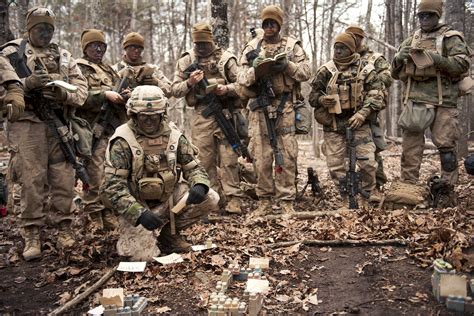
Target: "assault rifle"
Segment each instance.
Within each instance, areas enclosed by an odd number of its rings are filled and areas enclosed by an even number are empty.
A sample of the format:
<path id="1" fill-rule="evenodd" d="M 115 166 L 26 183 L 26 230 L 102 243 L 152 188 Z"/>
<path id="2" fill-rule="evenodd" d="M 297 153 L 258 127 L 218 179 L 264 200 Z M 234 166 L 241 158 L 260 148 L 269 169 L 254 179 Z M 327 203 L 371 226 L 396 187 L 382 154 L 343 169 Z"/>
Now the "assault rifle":
<path id="1" fill-rule="evenodd" d="M 99 142 L 102 138 L 106 129 L 109 125 L 115 129 L 121 124 L 115 116 L 116 112 L 115 106 L 106 100 L 102 105 L 99 116 L 97 120 L 92 127 L 93 135 L 91 151 L 93 155 Z M 124 90 L 129 86 L 129 77 L 126 75 L 124 75 L 121 80 L 115 91 L 120 94 Z"/>
<path id="2" fill-rule="evenodd" d="M 240 156 L 244 157 L 249 162 L 253 161 L 247 147 L 243 144 L 232 123 L 232 115 L 228 109 L 224 109 L 221 102 L 218 97 L 213 91 L 213 86 L 209 84 L 208 80 L 204 77 L 198 84 L 202 91 L 205 91 L 205 94 L 197 97 L 199 101 L 208 105 L 201 113 L 203 117 L 208 118 L 213 115 L 218 125 L 224 134 L 224 135 L 234 151 Z M 198 63 L 193 63 L 185 69 L 185 74 L 190 74 L 195 71 L 200 69 Z"/>
<path id="3" fill-rule="evenodd" d="M 360 194 L 367 199 L 369 197 L 369 193 L 361 189 L 361 181 L 360 177 L 359 172 L 356 171 L 356 164 L 358 160 L 368 160 L 368 157 L 357 157 L 356 150 L 356 145 L 354 131 L 350 127 L 346 127 L 346 149 L 348 161 L 348 165 L 345 177 L 342 177 L 339 181 L 340 190 L 341 196 L 348 195 L 349 199 L 349 209 L 358 209 L 357 195 Z"/>
<path id="4" fill-rule="evenodd" d="M 74 148 L 72 133 L 71 132 L 68 125 L 63 117 L 63 107 L 59 104 L 45 99 L 40 90 L 35 90 L 25 94 L 25 100 L 30 100 L 30 103 L 34 103 L 33 110 L 40 120 L 46 123 L 55 136 L 59 141 L 60 148 L 64 155 L 67 162 L 71 164 L 75 170 L 77 176 L 83 183 L 87 187 L 89 183 L 89 177 L 83 164 L 78 161 Z M 72 86 L 64 82 L 61 83 L 65 86 Z"/>
<path id="5" fill-rule="evenodd" d="M 280 173 L 283 171 L 284 161 L 282 152 L 278 145 L 276 130 L 276 126 L 279 118 L 283 113 L 283 107 L 288 96 L 284 96 L 279 105 L 276 112 L 270 114 L 268 111 L 268 106 L 270 106 L 275 96 L 270 78 L 262 78 L 257 82 L 258 92 L 258 96 L 255 101 L 249 103 L 249 107 L 251 111 L 255 111 L 261 109 L 264 115 L 268 134 L 275 161 L 275 172 Z"/>
<path id="6" fill-rule="evenodd" d="M 309 185 L 311 186 L 312 196 L 314 197 L 317 195 L 323 196 L 324 194 L 317 174 L 312 167 L 308 167 L 307 170 L 308 177 L 307 182 L 300 193 L 298 194 L 297 199 L 298 199 L 302 198 L 306 190 Z"/>

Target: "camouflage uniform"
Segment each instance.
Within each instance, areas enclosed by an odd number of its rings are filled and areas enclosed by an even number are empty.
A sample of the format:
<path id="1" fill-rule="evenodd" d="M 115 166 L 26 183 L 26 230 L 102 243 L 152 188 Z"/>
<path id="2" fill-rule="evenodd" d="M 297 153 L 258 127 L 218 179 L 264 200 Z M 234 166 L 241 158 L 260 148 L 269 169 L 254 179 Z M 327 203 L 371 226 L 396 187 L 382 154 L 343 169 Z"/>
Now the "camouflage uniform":
<path id="1" fill-rule="evenodd" d="M 58 224 L 61 228 L 58 243 L 61 247 L 71 243 L 71 232 L 69 226 L 73 217 L 71 213 L 74 193 L 75 173 L 72 165 L 65 160 L 65 156 L 60 148 L 60 141 L 47 124 L 38 118 L 33 110 L 39 100 L 32 98 L 28 98 L 29 88 L 25 82 L 30 76 L 21 79 L 25 88 L 26 110 L 17 122 L 8 124 L 8 140 L 17 166 L 15 170 L 19 182 L 22 186 L 20 210 L 20 224 L 24 229 L 24 237 L 26 241 L 25 252 L 28 245 L 29 237 L 38 238 L 35 247 L 39 251 L 39 227 L 45 223 L 44 205 L 49 193 L 51 197 L 51 202 L 49 218 L 52 223 Z M 54 43 L 50 43 L 45 47 L 35 47 L 26 39 L 25 58 L 27 67 L 33 72 L 39 64 L 51 79 L 60 79 L 68 82 L 78 88 L 77 93 L 65 92 L 67 98 L 61 103 L 63 119 L 68 123 L 75 108 L 82 106 L 87 96 L 87 83 L 76 63 L 68 51 L 64 50 Z M 47 8 L 32 8 L 27 16 L 28 26 L 35 17 L 43 18 L 46 11 L 49 19 L 52 14 Z M 17 52 L 23 40 L 17 39 L 4 45 L 3 52 L 6 56 Z M 24 252 L 25 260 L 29 257 Z"/>
<path id="2" fill-rule="evenodd" d="M 264 39 L 256 38 L 249 42 L 243 51 L 240 61 L 242 66 L 237 83 L 251 90 L 256 83 L 255 74 L 255 69 L 247 58 L 247 53 L 256 49 L 261 40 L 259 56 L 269 58 L 286 51 L 288 58 L 288 65 L 284 71 L 271 77 L 275 98 L 272 99 L 272 104 L 268 109 L 269 113 L 275 113 L 280 104 L 283 95 L 287 93 L 288 97 L 283 107 L 283 113 L 279 119 L 276 128 L 278 145 L 282 151 L 284 161 L 283 172 L 273 174 L 273 165 L 274 159 L 263 113 L 261 109 L 249 113 L 249 129 L 250 143 L 249 148 L 254 159 L 257 179 L 256 193 L 260 199 L 267 200 L 274 196 L 284 202 L 290 202 L 295 199 L 296 189 L 296 170 L 298 150 L 298 146 L 295 134 L 295 114 L 293 105 L 295 101 L 299 99 L 299 93 L 300 83 L 308 80 L 311 75 L 310 65 L 306 54 L 302 47 L 301 42 L 291 37 L 284 37 L 276 44 L 267 43 Z M 255 102 L 255 98 L 251 98 L 249 102 Z"/>
<path id="3" fill-rule="evenodd" d="M 105 157 L 105 153 L 109 138 L 114 133 L 115 128 L 127 121 L 125 105 L 118 105 L 110 103 L 109 106 L 113 108 L 113 114 L 95 147 L 91 158 L 86 165 L 88 174 L 90 179 L 88 190 L 83 194 L 84 207 L 84 211 L 91 216 L 98 218 L 99 226 L 102 226 L 98 215 L 93 213 L 101 212 L 104 220 L 111 217 L 109 213 L 102 204 L 99 192 L 100 187 L 103 182 L 104 172 L 103 172 Z M 82 58 L 77 60 L 78 65 L 88 82 L 89 90 L 87 99 L 83 106 L 76 111 L 76 115 L 88 121 L 96 136 L 100 136 L 94 127 L 98 128 L 97 124 L 100 118 L 102 105 L 106 102 L 105 91 L 114 90 L 119 81 L 119 77 L 112 67 L 103 63 L 96 64 Z M 105 225 L 110 225 L 111 223 L 104 222 Z"/>
<path id="4" fill-rule="evenodd" d="M 126 221 L 134 226 L 139 225 L 139 219 L 149 210 L 158 216 L 165 225 L 161 230 L 158 240 L 160 244 L 160 249 L 165 252 L 174 252 L 189 251 L 190 245 L 180 238 L 179 231 L 186 228 L 199 220 L 210 212 L 217 210 L 219 197 L 217 193 L 210 188 L 204 201 L 200 204 L 188 206 L 175 218 L 176 235 L 173 235 L 173 229 L 170 214 L 170 207 L 179 201 L 190 187 L 197 185 L 204 185 L 209 188 L 209 179 L 204 169 L 197 163 L 195 149 L 178 130 L 166 121 L 162 121 L 158 134 L 151 137 L 142 135 L 134 122 L 130 120 L 127 124 L 121 125 L 111 139 L 107 151 L 106 174 L 103 195 L 110 204 L 110 208 L 121 214 Z M 176 173 L 176 167 L 180 167 L 188 184 L 179 182 L 179 173 Z M 177 149 L 175 142 L 178 136 Z M 138 230 L 134 234 L 141 234 Z"/>
<path id="5" fill-rule="evenodd" d="M 374 64 L 375 70 L 380 80 L 384 85 L 385 88 L 384 93 L 385 109 L 388 99 L 388 90 L 393 81 L 390 72 L 390 64 L 382 54 L 374 52 L 365 46 L 360 50 L 358 52 L 363 60 L 365 60 Z M 387 182 L 387 178 L 384 172 L 383 165 L 383 159 L 380 154 L 387 146 L 383 130 L 381 129 L 379 117 L 378 115 L 373 115 L 369 123 L 374 143 L 376 147 L 375 154 L 375 160 L 377 161 L 378 165 L 376 172 L 376 181 L 377 187 L 380 187 Z"/>
<path id="6" fill-rule="evenodd" d="M 240 188 L 238 156 L 233 150 L 213 116 L 206 118 L 200 113 L 208 106 L 196 97 L 204 93 L 197 85 L 190 88 L 187 83 L 189 74 L 184 71 L 192 64 L 196 62 L 203 71 L 206 78 L 210 84 L 217 83 L 226 86 L 227 94 L 218 98 L 222 101 L 223 108 L 233 113 L 239 112 L 241 106 L 236 89 L 236 84 L 238 69 L 236 58 L 233 54 L 220 48 L 216 48 L 210 56 L 204 57 L 198 57 L 193 50 L 184 53 L 177 63 L 172 88 L 173 97 L 186 97 L 187 104 L 194 107 L 195 113 L 191 122 L 193 143 L 199 150 L 198 156 L 201 163 L 208 173 L 212 188 L 221 194 L 222 203 L 244 196 Z M 228 208 L 228 211 L 237 213 L 240 211 Z M 222 175 L 219 182 L 218 167 Z"/>
<path id="7" fill-rule="evenodd" d="M 433 106 L 435 111 L 435 116 L 430 128 L 433 142 L 440 152 L 442 172 L 442 177 L 452 184 L 457 183 L 458 171 L 456 152 L 457 143 L 459 136 L 459 111 L 457 107 L 458 95 L 458 84 L 470 66 L 470 50 L 464 40 L 462 33 L 453 30 L 445 24 L 440 24 L 429 33 L 420 30 L 402 42 L 399 51 L 405 47 L 413 47 L 422 48 L 434 55 L 437 59 L 433 65 L 422 70 L 416 68 L 412 58 L 408 58 L 403 62 L 397 59 L 398 53 L 392 63 L 392 77 L 401 80 L 405 83 L 404 96 L 404 104 L 411 102 L 415 106 Z M 403 130 L 403 136 L 401 166 L 401 180 L 411 183 L 416 183 L 419 178 L 419 170 L 421 165 L 425 140 L 423 131 L 415 131 Z"/>
<path id="8" fill-rule="evenodd" d="M 384 86 L 379 79 L 373 66 L 365 68 L 369 63 L 365 60 L 356 58 L 345 70 L 332 61 L 319 68 L 311 84 L 312 88 L 309 99 L 310 104 L 315 108 L 315 117 L 318 122 L 323 125 L 324 135 L 324 152 L 327 158 L 327 163 L 332 179 L 338 183 L 341 178 L 345 176 L 346 168 L 345 158 L 346 152 L 345 130 L 349 119 L 357 112 L 362 112 L 366 118 L 364 124 L 354 131 L 355 137 L 357 157 L 365 157 L 369 160 L 359 160 L 358 164 L 361 171 L 362 188 L 369 193 L 375 189 L 375 174 L 377 166 L 374 155 L 375 148 L 369 124 L 370 116 L 379 112 L 383 106 L 383 94 Z M 355 108 L 351 105 L 347 107 L 342 106 L 342 114 L 332 114 L 320 103 L 320 97 L 327 94 L 329 82 L 332 78 L 335 71 L 340 71 L 336 83 L 341 101 L 355 98 L 352 94 L 344 96 L 340 92 L 345 81 L 349 85 L 358 75 L 363 87 Z"/>

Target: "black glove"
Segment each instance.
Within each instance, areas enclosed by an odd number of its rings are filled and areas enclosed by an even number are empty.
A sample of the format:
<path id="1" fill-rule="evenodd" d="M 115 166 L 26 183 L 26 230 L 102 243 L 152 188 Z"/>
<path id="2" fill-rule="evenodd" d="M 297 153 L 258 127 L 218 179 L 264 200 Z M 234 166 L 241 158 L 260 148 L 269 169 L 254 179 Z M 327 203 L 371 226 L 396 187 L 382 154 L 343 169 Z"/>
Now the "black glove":
<path id="1" fill-rule="evenodd" d="M 186 204 L 198 204 L 202 203 L 205 199 L 208 191 L 210 189 L 205 185 L 201 184 L 197 184 L 190 188 L 188 197 L 186 201 Z"/>
<path id="2" fill-rule="evenodd" d="M 149 210 L 145 210 L 138 219 L 137 221 L 137 225 L 140 224 L 146 229 L 151 231 L 163 226 L 164 224 L 163 220 L 160 217 Z"/>

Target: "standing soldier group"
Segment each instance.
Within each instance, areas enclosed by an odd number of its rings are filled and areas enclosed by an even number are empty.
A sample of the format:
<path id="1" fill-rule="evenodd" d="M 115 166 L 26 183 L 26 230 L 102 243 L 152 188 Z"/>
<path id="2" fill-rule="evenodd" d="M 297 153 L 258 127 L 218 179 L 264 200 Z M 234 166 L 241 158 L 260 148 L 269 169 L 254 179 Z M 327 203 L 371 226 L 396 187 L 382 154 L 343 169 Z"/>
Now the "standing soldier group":
<path id="1" fill-rule="evenodd" d="M 302 102 L 301 83 L 311 79 L 310 63 L 300 41 L 280 34 L 285 14 L 278 6 L 270 5 L 261 10 L 262 32 L 247 43 L 239 58 L 216 45 L 210 24 L 197 22 L 192 29 L 193 49 L 184 53 L 177 62 L 173 82 L 168 80 L 158 66 L 142 61 L 145 39 L 135 31 L 124 36 L 122 60 L 112 67 L 102 61 L 107 48 L 104 32 L 94 29 L 85 30 L 81 37 L 82 58 L 74 60 L 68 52 L 51 41 L 54 30 L 54 14 L 46 8 L 32 8 L 27 15 L 27 37 L 4 44 L 0 57 L 0 82 L 6 91 L 1 111 L 8 118 L 7 133 L 11 155 L 10 168 L 22 186 L 20 223 L 25 244 L 23 258 L 30 260 L 41 256 L 40 230 L 47 216 L 58 228 L 58 247 L 69 248 L 75 241 L 71 230 L 74 169 L 79 174 L 84 167 L 90 177 L 80 177 L 85 183 L 83 200 L 90 230 L 113 229 L 116 225 L 115 213 L 134 226 L 142 225 L 147 230 L 161 229 L 157 240 L 163 252 L 188 251 L 191 245 L 181 237 L 179 232 L 219 208 L 240 215 L 244 195 L 240 187 L 239 155 L 252 160 L 257 177 L 256 192 L 259 200 L 255 216 L 267 215 L 277 203 L 284 214 L 294 213 L 293 203 L 296 193 L 298 146 L 296 137 L 298 114 L 295 105 Z M 457 103 L 459 82 L 465 77 L 470 65 L 471 52 L 460 33 L 439 22 L 442 12 L 442 2 L 421 0 L 417 14 L 422 28 L 403 42 L 391 65 L 381 54 L 372 51 L 365 44 L 366 33 L 359 26 L 351 26 L 335 37 L 333 58 L 318 69 L 312 81 L 309 102 L 324 132 L 323 148 L 332 180 L 339 185 L 346 175 L 346 147 L 351 142 L 359 161 L 361 188 L 370 202 L 379 202 L 379 191 L 387 180 L 380 153 L 386 145 L 379 120 L 379 112 L 388 106 L 388 89 L 395 78 L 405 82 L 404 108 L 400 122 L 403 130 L 402 181 L 417 183 L 422 156 L 425 130 L 429 126 L 440 153 L 442 176 L 454 184 L 457 179 L 456 143 L 459 136 Z M 167 117 L 168 98 L 182 96 L 195 111 L 191 122 L 192 144 Z M 91 143 L 81 163 L 70 157 L 67 145 L 76 144 L 79 132 L 72 129 L 78 123 L 89 126 L 92 132 Z M 249 137 L 248 152 L 237 125 L 243 109 L 248 110 Z M 181 212 L 169 212 L 181 200 L 185 206 Z M 47 117 L 38 109 L 47 109 Z"/>

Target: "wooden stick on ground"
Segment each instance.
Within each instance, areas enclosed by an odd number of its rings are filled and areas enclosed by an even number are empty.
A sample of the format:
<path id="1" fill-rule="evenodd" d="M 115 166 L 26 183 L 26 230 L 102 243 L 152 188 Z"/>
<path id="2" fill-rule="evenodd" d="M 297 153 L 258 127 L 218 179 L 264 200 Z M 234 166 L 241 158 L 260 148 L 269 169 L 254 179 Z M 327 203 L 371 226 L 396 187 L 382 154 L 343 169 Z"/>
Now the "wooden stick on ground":
<path id="1" fill-rule="evenodd" d="M 88 288 L 82 293 L 77 296 L 73 299 L 62 306 L 59 307 L 51 312 L 48 316 L 59 315 L 66 312 L 67 311 L 85 299 L 94 292 L 98 289 L 110 279 L 115 272 L 117 268 L 115 267 L 102 276 L 98 281 Z"/>
<path id="2" fill-rule="evenodd" d="M 284 247 L 288 247 L 299 243 L 310 246 L 365 246 L 386 246 L 390 245 L 395 246 L 407 246 L 407 241 L 400 239 L 374 240 L 356 240 L 347 239 L 343 240 L 300 240 L 274 243 L 265 245 L 272 249 Z"/>
<path id="3" fill-rule="evenodd" d="M 342 214 L 345 211 L 335 210 L 329 211 L 323 211 L 297 212 L 293 214 L 288 216 L 288 218 L 303 219 L 312 219 L 317 217 L 326 216 L 333 216 Z M 208 220 L 213 223 L 215 222 L 231 220 L 235 218 L 229 216 L 209 216 Z M 275 214 L 273 215 L 267 215 L 262 217 L 262 219 L 268 220 L 277 219 L 285 218 L 285 214 Z"/>

